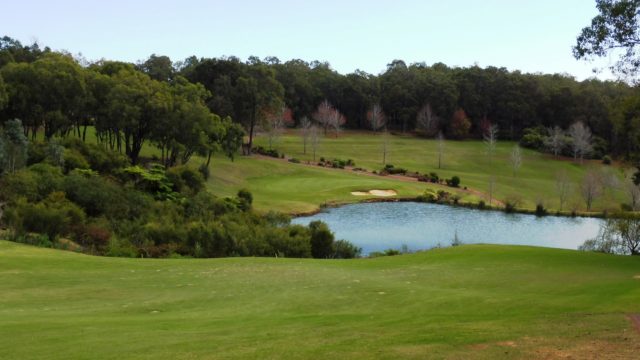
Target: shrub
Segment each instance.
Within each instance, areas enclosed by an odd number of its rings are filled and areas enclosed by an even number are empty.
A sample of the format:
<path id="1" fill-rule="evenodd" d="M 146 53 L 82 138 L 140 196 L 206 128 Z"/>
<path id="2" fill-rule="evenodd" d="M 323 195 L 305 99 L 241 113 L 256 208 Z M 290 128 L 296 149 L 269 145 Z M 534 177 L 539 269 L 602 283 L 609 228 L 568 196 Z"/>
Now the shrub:
<path id="1" fill-rule="evenodd" d="M 309 224 L 310 234 L 311 249 L 311 253 L 314 258 L 329 258 L 333 255 L 334 251 L 333 247 L 334 237 L 333 233 L 331 232 L 326 224 L 320 221 L 314 221 Z"/>
<path id="2" fill-rule="evenodd" d="M 521 202 L 521 198 L 517 195 L 510 195 L 505 201 L 505 212 L 510 213 L 511 213 L 515 212 L 517 208 L 520 204 Z"/>
<path id="3" fill-rule="evenodd" d="M 459 187 L 460 182 L 460 178 L 457 176 L 453 176 L 452 178 L 448 179 L 446 179 L 446 184 L 451 187 L 455 187 L 455 188 Z"/>
<path id="4" fill-rule="evenodd" d="M 341 259 L 347 259 L 356 258 L 360 256 L 362 249 L 345 240 L 339 240 L 334 243 L 334 258 Z"/>
<path id="5" fill-rule="evenodd" d="M 84 223 L 85 215 L 81 208 L 67 200 L 62 192 L 54 192 L 47 197 L 43 202 L 35 203 L 29 203 L 23 200 L 18 202 L 14 207 L 10 208 L 6 215 L 7 221 L 10 225 L 17 233 L 22 234 L 30 232 L 44 234 L 48 236 L 49 240 L 53 241 L 57 236 L 69 234 L 73 225 Z"/>
<path id="6" fill-rule="evenodd" d="M 253 199 L 252 193 L 248 190 L 246 189 L 242 189 L 238 191 L 237 196 L 239 201 L 239 205 L 238 208 L 243 211 L 247 211 L 251 209 L 252 205 Z"/>
<path id="7" fill-rule="evenodd" d="M 610 165 L 612 162 L 612 160 L 610 156 L 606 155 L 602 157 L 602 163 L 606 165 Z"/>
<path id="8" fill-rule="evenodd" d="M 290 158 L 288 161 L 292 163 L 300 163 L 300 160 L 296 158 Z"/>
<path id="9" fill-rule="evenodd" d="M 478 209 L 482 209 L 481 210 L 486 208 L 486 204 L 484 200 L 480 200 L 478 203 Z"/>
<path id="10" fill-rule="evenodd" d="M 183 165 L 181 166 L 177 166 L 170 169 L 166 173 L 166 177 L 173 185 L 173 191 L 189 194 L 195 194 L 201 191 L 204 187 L 204 179 L 200 172 L 188 166 Z"/>
<path id="11" fill-rule="evenodd" d="M 89 163 L 81 153 L 76 150 L 72 149 L 66 149 L 64 152 L 64 168 L 65 174 L 75 169 L 89 169 L 90 167 Z"/>
<path id="12" fill-rule="evenodd" d="M 201 164 L 198 169 L 199 172 L 205 180 L 208 180 L 210 176 L 210 170 L 208 166 L 205 165 L 207 164 Z"/>
<path id="13" fill-rule="evenodd" d="M 542 202 L 538 202 L 536 205 L 535 214 L 538 216 L 543 216 L 547 215 L 547 211 L 545 208 L 543 203 Z"/>

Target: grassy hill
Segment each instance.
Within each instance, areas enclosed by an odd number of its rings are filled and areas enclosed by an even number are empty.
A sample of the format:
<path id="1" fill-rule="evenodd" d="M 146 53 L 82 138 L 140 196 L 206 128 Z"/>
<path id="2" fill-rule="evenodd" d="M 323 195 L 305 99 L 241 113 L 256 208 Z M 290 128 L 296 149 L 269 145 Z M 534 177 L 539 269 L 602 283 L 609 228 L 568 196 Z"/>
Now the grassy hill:
<path id="1" fill-rule="evenodd" d="M 542 200 L 547 208 L 556 209 L 560 206 L 556 192 L 556 174 L 564 169 L 573 183 L 569 199 L 563 209 L 568 210 L 573 207 L 580 211 L 585 211 L 585 205 L 579 193 L 581 180 L 589 168 L 601 169 L 603 173 L 621 183 L 624 168 L 617 166 L 607 166 L 596 160 L 578 164 L 567 158 L 556 159 L 551 155 L 522 148 L 523 159 L 521 168 L 514 177 L 509 160 L 514 143 L 500 140 L 491 163 L 487 154 L 486 145 L 479 141 L 446 141 L 443 165 L 442 169 L 437 169 L 437 144 L 435 140 L 396 135 L 390 137 L 387 158 L 387 163 L 422 173 L 437 172 L 441 178 L 457 175 L 462 179 L 462 185 L 484 193 L 489 192 L 489 179 L 491 175 L 495 176 L 494 197 L 503 200 L 512 196 L 520 196 L 524 207 L 534 208 L 538 201 Z M 333 138 L 331 134 L 322 139 L 317 156 L 328 158 L 353 159 L 357 166 L 373 170 L 382 169 L 382 135 L 368 132 L 344 132 L 337 138 Z M 289 157 L 293 157 L 303 160 L 312 160 L 312 152 L 303 153 L 302 139 L 296 131 L 288 131 L 274 147 L 283 152 Z M 624 192 L 618 189 L 612 189 L 610 184 L 608 189 L 593 205 L 594 210 L 619 210 L 621 202 L 626 201 Z M 246 181 L 249 187 L 254 187 L 259 197 L 264 178 L 253 176 Z M 268 146 L 265 137 L 258 137 L 256 143 L 263 146 Z M 224 173 L 228 170 L 224 166 L 220 171 Z M 325 182 L 326 187 L 332 187 L 331 183 Z M 302 186 L 298 191 L 306 191 Z"/>
<path id="2" fill-rule="evenodd" d="M 633 358 L 640 352 L 640 335 L 633 328 L 626 315 L 640 312 L 640 258 L 527 247 L 477 245 L 435 250 L 411 255 L 348 261 L 253 258 L 161 260 L 92 257 L 68 252 L 34 248 L 0 240 L 0 357 L 8 359 L 120 359 L 344 358 L 467 358 L 485 359 L 508 358 Z"/>

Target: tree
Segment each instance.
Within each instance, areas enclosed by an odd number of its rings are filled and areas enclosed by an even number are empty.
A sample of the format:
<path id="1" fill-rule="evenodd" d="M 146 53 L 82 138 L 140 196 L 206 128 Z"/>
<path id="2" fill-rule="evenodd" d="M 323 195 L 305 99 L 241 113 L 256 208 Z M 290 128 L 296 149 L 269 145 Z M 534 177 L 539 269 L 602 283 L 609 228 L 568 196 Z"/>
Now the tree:
<path id="1" fill-rule="evenodd" d="M 562 211 L 565 203 L 571 191 L 571 182 L 566 170 L 563 169 L 556 174 L 556 179 L 555 186 L 556 192 L 558 196 L 559 202 L 559 210 Z"/>
<path id="2" fill-rule="evenodd" d="M 27 160 L 28 140 L 24 132 L 21 120 L 17 119 L 6 121 L 4 128 L 0 134 L 0 173 L 5 172 L 13 173 L 14 172 L 25 165 Z"/>
<path id="3" fill-rule="evenodd" d="M 434 113 L 432 109 L 431 104 L 427 102 L 418 112 L 416 118 L 416 122 L 418 130 L 423 131 L 425 135 L 430 136 L 436 131 L 439 119 Z"/>
<path id="4" fill-rule="evenodd" d="M 311 121 L 310 121 L 308 117 L 304 116 L 301 120 L 299 125 L 300 129 L 300 133 L 303 141 L 303 154 L 307 155 L 306 154 L 307 146 L 311 133 L 311 129 L 313 125 Z"/>
<path id="5" fill-rule="evenodd" d="M 604 225 L 602 225 L 599 234 L 595 239 L 589 240 L 579 247 L 581 250 L 594 251 L 617 254 L 636 255 L 640 255 L 640 218 L 635 214 L 627 214 L 621 213 L 607 219 Z"/>
<path id="6" fill-rule="evenodd" d="M 522 156 L 520 147 L 517 143 L 513 148 L 510 155 L 510 162 L 512 169 L 513 176 L 515 177 L 517 172 L 522 165 Z"/>
<path id="7" fill-rule="evenodd" d="M 311 242 L 311 253 L 314 258 L 329 258 L 333 255 L 334 251 L 333 247 L 334 239 L 334 235 L 326 224 L 320 221 L 312 221 L 309 225 L 311 236 L 310 240 Z"/>
<path id="8" fill-rule="evenodd" d="M 313 117 L 322 127 L 323 125 L 325 136 L 328 129 L 332 128 L 335 132 L 336 139 L 338 137 L 338 133 L 341 127 L 346 121 L 345 117 L 325 99 L 318 107 L 316 111 L 313 115 Z"/>
<path id="9" fill-rule="evenodd" d="M 386 161 L 389 149 L 389 135 L 388 131 L 385 130 L 382 135 L 382 142 L 381 146 L 382 152 L 382 166 L 386 165 Z"/>
<path id="10" fill-rule="evenodd" d="M 437 142 L 438 160 L 438 168 L 439 170 L 442 166 L 445 148 L 445 139 L 443 134 L 441 130 L 438 134 Z"/>
<path id="11" fill-rule="evenodd" d="M 471 123 L 468 118 L 464 110 L 458 109 L 454 114 L 451 121 L 450 128 L 450 133 L 454 139 L 461 139 L 465 138 L 468 134 L 471 127 Z"/>
<path id="12" fill-rule="evenodd" d="M 280 137 L 286 126 L 293 124 L 293 121 L 291 109 L 282 106 L 274 112 L 268 113 L 263 126 L 268 138 L 269 144 L 269 149 L 271 150 L 274 143 L 277 142 Z"/>
<path id="13" fill-rule="evenodd" d="M 492 203 L 494 190 L 495 190 L 496 179 L 494 175 L 490 175 L 488 181 L 489 202 L 489 205 L 493 204 Z"/>
<path id="14" fill-rule="evenodd" d="M 232 161 L 234 160 L 234 156 L 242 144 L 244 137 L 246 133 L 241 125 L 234 122 L 228 117 L 224 119 L 223 125 L 225 129 L 225 134 L 222 143 L 222 149 L 225 155 Z"/>
<path id="15" fill-rule="evenodd" d="M 565 136 L 564 132 L 559 126 L 555 126 L 547 129 L 548 135 L 545 139 L 544 142 L 545 147 L 550 151 L 557 157 L 560 152 L 561 152 L 565 145 L 565 139 L 564 141 Z"/>
<path id="16" fill-rule="evenodd" d="M 577 38 L 577 42 L 573 49 L 573 54 L 576 59 L 590 59 L 596 57 L 604 57 L 614 51 L 622 50 L 617 63 L 610 68 L 622 76 L 634 75 L 640 66 L 640 57 L 636 48 L 640 43 L 639 21 L 640 1 L 634 0 L 596 0 L 596 4 L 599 14 L 592 19 L 591 26 L 583 28 Z"/>
<path id="17" fill-rule="evenodd" d="M 153 53 L 147 60 L 142 63 L 138 65 L 138 68 L 145 73 L 151 78 L 158 81 L 168 81 L 172 80 L 174 75 L 174 71 L 173 64 L 170 58 L 166 56 L 159 56 Z"/>
<path id="18" fill-rule="evenodd" d="M 367 119 L 373 131 L 377 131 L 385 128 L 386 124 L 386 117 L 382 108 L 379 104 L 375 104 L 367 113 Z"/>
<path id="19" fill-rule="evenodd" d="M 638 211 L 640 208 L 640 186 L 634 182 L 633 177 L 627 176 L 624 183 L 626 192 L 627 192 L 630 202 L 630 206 L 632 211 Z"/>
<path id="20" fill-rule="evenodd" d="M 498 129 L 497 125 L 489 125 L 487 132 L 483 136 L 485 144 L 487 148 L 487 153 L 489 157 L 489 163 L 491 166 L 494 153 L 495 153 L 497 141 Z"/>
<path id="21" fill-rule="evenodd" d="M 320 134 L 317 126 L 316 125 L 312 125 L 309 132 L 310 139 L 313 155 L 313 160 L 315 163 L 316 159 L 316 155 L 320 142 Z"/>
<path id="22" fill-rule="evenodd" d="M 602 193 L 602 179 L 601 175 L 597 170 L 593 169 L 589 169 L 585 174 L 582 181 L 581 188 L 581 194 L 586 204 L 587 211 L 591 211 L 592 204 Z"/>
<path id="23" fill-rule="evenodd" d="M 572 147 L 574 156 L 574 160 L 577 160 L 578 154 L 580 157 L 580 161 L 582 164 L 584 156 L 589 154 L 593 150 L 592 141 L 592 135 L 590 129 L 586 126 L 580 121 L 571 124 L 568 132 L 572 140 Z"/>
<path id="24" fill-rule="evenodd" d="M 7 106 L 9 98 L 8 99 L 8 94 L 6 86 L 3 79 L 1 75 L 0 76 L 0 111 L 1 111 Z"/>

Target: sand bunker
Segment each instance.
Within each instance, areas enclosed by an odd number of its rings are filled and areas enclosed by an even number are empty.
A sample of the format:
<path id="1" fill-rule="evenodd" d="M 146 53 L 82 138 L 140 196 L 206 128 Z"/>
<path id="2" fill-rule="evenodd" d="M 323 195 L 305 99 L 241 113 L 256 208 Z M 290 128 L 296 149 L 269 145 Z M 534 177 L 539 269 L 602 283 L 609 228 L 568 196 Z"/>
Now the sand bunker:
<path id="1" fill-rule="evenodd" d="M 393 190 L 371 190 L 367 191 L 357 191 L 351 192 L 352 195 L 357 196 L 369 196 L 369 195 L 381 197 L 388 197 L 397 195 L 397 192 Z"/>

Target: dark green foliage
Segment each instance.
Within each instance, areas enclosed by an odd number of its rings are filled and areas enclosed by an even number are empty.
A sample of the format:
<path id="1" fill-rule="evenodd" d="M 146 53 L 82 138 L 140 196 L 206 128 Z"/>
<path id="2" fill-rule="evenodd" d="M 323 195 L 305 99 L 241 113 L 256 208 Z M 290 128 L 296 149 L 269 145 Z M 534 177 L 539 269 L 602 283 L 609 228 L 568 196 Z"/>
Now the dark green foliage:
<path id="1" fill-rule="evenodd" d="M 309 224 L 309 226 L 311 233 L 311 253 L 314 258 L 330 258 L 334 253 L 333 242 L 334 244 L 334 236 L 326 224 L 320 221 L 314 221 Z"/>
<path id="2" fill-rule="evenodd" d="M 541 202 L 538 202 L 536 205 L 535 214 L 538 216 L 546 216 L 548 212 L 547 211 L 547 210 Z"/>
<path id="3" fill-rule="evenodd" d="M 53 241 L 57 236 L 70 234 L 73 226 L 84 223 L 85 215 L 81 208 L 67 200 L 62 192 L 54 192 L 47 197 L 44 201 L 37 203 L 29 203 L 24 200 L 18 201 L 6 214 L 7 221 L 17 233 L 22 234 L 29 232 L 45 234 Z"/>
<path id="4" fill-rule="evenodd" d="M 13 173 L 26 165 L 28 157 L 28 140 L 24 133 L 24 129 L 21 120 L 17 119 L 8 120 L 0 131 L 0 175 L 4 172 Z"/>
<path id="5" fill-rule="evenodd" d="M 280 153 L 275 149 L 267 149 L 261 146 L 256 146 L 252 148 L 252 152 L 262 155 L 271 157 L 276 158 L 280 158 Z"/>
<path id="6" fill-rule="evenodd" d="M 65 174 L 75 169 L 89 169 L 90 167 L 89 163 L 80 152 L 74 149 L 66 149 L 64 152 L 64 156 L 63 161 Z"/>
<path id="7" fill-rule="evenodd" d="M 452 178 L 448 179 L 445 180 L 447 185 L 451 187 L 455 187 L 455 188 L 459 187 L 460 183 L 460 178 L 457 176 L 452 176 Z"/>
<path id="8" fill-rule="evenodd" d="M 188 194 L 194 194 L 200 192 L 204 187 L 204 178 L 200 172 L 190 167 L 184 165 L 169 169 L 166 173 L 167 178 L 173 185 L 173 190 L 176 192 Z"/>
<path id="9" fill-rule="evenodd" d="M 537 150 L 543 150 L 545 146 L 546 130 L 540 127 L 530 128 L 524 129 L 522 138 L 520 140 L 520 144 L 522 147 L 529 148 Z"/>
<path id="10" fill-rule="evenodd" d="M 354 245 L 347 241 L 343 240 L 337 240 L 334 244 L 334 258 L 341 259 L 347 259 L 356 258 L 360 256 L 362 249 Z"/>
<path id="11" fill-rule="evenodd" d="M 249 211 L 251 208 L 253 201 L 253 196 L 249 190 L 245 189 L 241 189 L 240 191 L 239 189 L 237 196 L 239 201 L 239 205 L 238 207 L 243 211 Z"/>
<path id="12" fill-rule="evenodd" d="M 610 156 L 606 155 L 602 157 L 602 163 L 606 165 L 610 165 L 612 162 L 612 160 Z"/>
<path id="13" fill-rule="evenodd" d="M 291 158 L 287 160 L 290 162 L 293 163 L 300 163 L 300 160 L 296 158 Z"/>
<path id="14" fill-rule="evenodd" d="M 478 209 L 481 209 L 482 210 L 486 208 L 486 204 L 484 200 L 480 200 L 478 203 Z"/>

